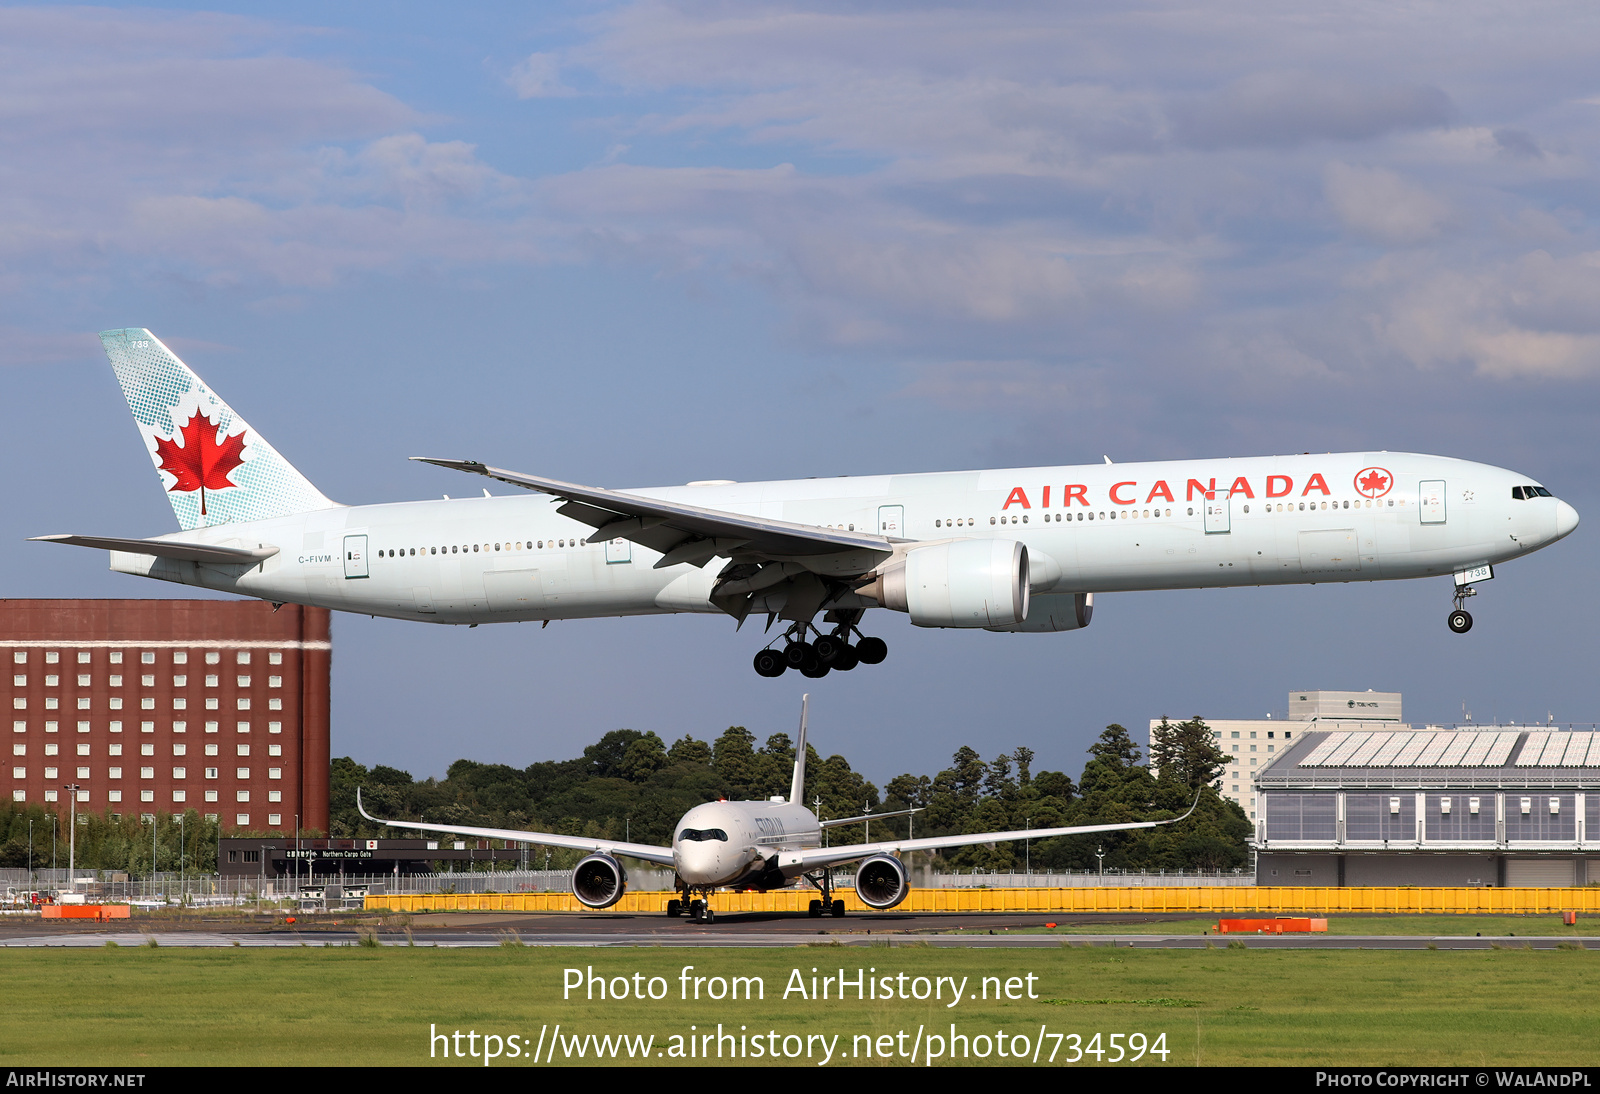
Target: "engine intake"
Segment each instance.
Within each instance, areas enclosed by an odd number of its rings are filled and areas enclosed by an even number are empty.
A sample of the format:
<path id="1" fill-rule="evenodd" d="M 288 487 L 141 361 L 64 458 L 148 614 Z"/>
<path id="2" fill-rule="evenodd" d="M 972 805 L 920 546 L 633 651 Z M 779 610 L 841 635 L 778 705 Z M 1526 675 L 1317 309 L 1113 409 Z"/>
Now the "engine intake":
<path id="1" fill-rule="evenodd" d="M 615 858 L 605 854 L 594 854 L 580 861 L 574 869 L 572 877 L 572 890 L 575 897 L 586 906 L 598 909 L 607 908 L 614 904 L 624 895 L 626 888 L 626 872 Z"/>
<path id="2" fill-rule="evenodd" d="M 969 539 L 917 547 L 879 572 L 874 582 L 858 591 L 885 607 L 909 613 L 914 625 L 926 627 L 994 628 L 1023 622 L 1028 617 L 1030 590 L 1028 550 L 1021 542 L 998 539 Z"/>
<path id="3" fill-rule="evenodd" d="M 892 908 L 902 902 L 912 889 L 908 874 L 902 862 L 896 857 L 881 853 L 864 860 L 859 866 L 856 877 L 856 895 L 865 904 L 872 908 L 882 910 Z"/>

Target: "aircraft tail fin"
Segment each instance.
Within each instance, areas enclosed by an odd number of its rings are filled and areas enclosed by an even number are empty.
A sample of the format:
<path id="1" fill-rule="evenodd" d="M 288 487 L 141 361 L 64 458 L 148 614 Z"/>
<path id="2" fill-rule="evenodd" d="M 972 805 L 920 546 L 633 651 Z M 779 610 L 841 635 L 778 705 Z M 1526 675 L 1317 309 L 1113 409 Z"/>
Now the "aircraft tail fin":
<path id="1" fill-rule="evenodd" d="M 791 804 L 804 804 L 803 798 L 807 749 L 807 718 L 809 694 L 804 694 L 802 698 L 802 706 L 791 789 L 789 800 Z"/>
<path id="2" fill-rule="evenodd" d="M 335 506 L 148 330 L 134 328 L 104 331 L 99 336 L 181 528 L 185 530 L 271 518 Z"/>

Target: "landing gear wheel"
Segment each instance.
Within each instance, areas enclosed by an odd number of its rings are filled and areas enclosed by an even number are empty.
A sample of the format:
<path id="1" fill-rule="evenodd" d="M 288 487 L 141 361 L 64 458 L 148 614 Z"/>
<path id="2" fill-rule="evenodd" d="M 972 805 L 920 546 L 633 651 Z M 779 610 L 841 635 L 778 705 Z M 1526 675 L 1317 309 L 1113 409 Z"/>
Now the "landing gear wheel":
<path id="1" fill-rule="evenodd" d="M 667 901 L 666 913 L 668 917 L 675 918 L 679 917 L 682 913 L 682 905 L 679 900 L 675 899 Z"/>
<path id="2" fill-rule="evenodd" d="M 803 665 L 800 670 L 803 676 L 812 679 L 819 679 L 826 676 L 830 671 L 830 666 L 814 658 L 813 660 Z"/>
<path id="3" fill-rule="evenodd" d="M 881 639 L 874 637 L 864 638 L 856 644 L 855 649 L 860 663 L 871 665 L 875 665 L 883 662 L 887 655 L 887 644 Z"/>
<path id="4" fill-rule="evenodd" d="M 709 924 L 715 921 L 715 911 L 708 906 L 703 910 L 701 922 Z"/>
<path id="5" fill-rule="evenodd" d="M 846 646 L 836 661 L 832 664 L 831 668 L 838 671 L 849 671 L 854 669 L 859 662 L 859 655 L 854 647 Z"/>
<path id="6" fill-rule="evenodd" d="M 811 645 L 803 641 L 790 641 L 783 650 L 783 656 L 787 665 L 792 668 L 803 668 L 807 661 L 816 658 L 816 652 Z"/>
<path id="7" fill-rule="evenodd" d="M 767 678 L 775 678 L 781 676 L 789 666 L 782 652 L 767 648 L 757 652 L 754 659 L 754 667 L 758 675 Z"/>
<path id="8" fill-rule="evenodd" d="M 1448 618 L 1448 625 L 1453 633 L 1464 634 L 1470 630 L 1473 624 L 1472 616 L 1464 610 L 1459 609 L 1451 612 Z"/>
<path id="9" fill-rule="evenodd" d="M 848 647 L 844 639 L 836 635 L 820 635 L 812 645 L 818 657 L 823 664 L 832 667 L 836 667 L 836 663 Z"/>
<path id="10" fill-rule="evenodd" d="M 836 918 L 841 918 L 845 916 L 845 906 L 843 900 L 834 900 L 831 905 L 830 914 Z"/>
<path id="11" fill-rule="evenodd" d="M 704 921 L 707 915 L 707 911 L 706 902 L 702 900 L 693 900 L 689 902 L 689 913 L 688 917 L 690 922 L 700 922 Z"/>
<path id="12" fill-rule="evenodd" d="M 810 900 L 808 910 L 808 916 L 812 918 L 820 918 L 822 914 L 822 905 L 820 900 Z"/>

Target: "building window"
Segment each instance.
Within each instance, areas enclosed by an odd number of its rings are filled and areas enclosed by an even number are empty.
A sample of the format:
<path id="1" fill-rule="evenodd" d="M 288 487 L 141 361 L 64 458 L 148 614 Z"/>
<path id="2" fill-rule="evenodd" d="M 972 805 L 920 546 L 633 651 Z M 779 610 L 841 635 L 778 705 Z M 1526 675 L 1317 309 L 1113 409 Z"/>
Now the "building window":
<path id="1" fill-rule="evenodd" d="M 181 756 L 186 755 L 186 743 L 180 742 L 176 742 L 172 745 L 173 755 L 176 756 Z"/>
<path id="2" fill-rule="evenodd" d="M 13 755 L 20 756 L 26 755 L 26 744 L 23 742 L 15 742 L 13 746 Z"/>
<path id="3" fill-rule="evenodd" d="M 173 793 L 172 800 L 176 803 L 181 803 L 186 801 L 186 790 L 174 790 Z"/>
<path id="4" fill-rule="evenodd" d="M 251 701 L 249 697 L 239 697 L 236 702 L 238 710 L 247 710 L 251 709 Z"/>
<path id="5" fill-rule="evenodd" d="M 45 654 L 45 664 L 55 664 L 59 663 L 59 652 L 55 651 L 47 651 Z"/>
<path id="6" fill-rule="evenodd" d="M 236 815 L 236 825 L 241 827 L 248 826 L 249 822 L 249 814 L 240 813 Z"/>
<path id="7" fill-rule="evenodd" d="M 119 734 L 123 732 L 123 723 L 119 720 L 114 720 L 110 722 L 109 732 L 116 734 Z"/>
<path id="8" fill-rule="evenodd" d="M 176 780 L 181 780 L 186 778 L 186 767 L 174 767 L 172 770 L 172 777 Z"/>
<path id="9" fill-rule="evenodd" d="M 143 779 L 154 779 L 154 772 L 153 767 L 140 767 L 140 777 Z"/>
<path id="10" fill-rule="evenodd" d="M 218 791 L 213 789 L 209 789 L 204 792 L 204 798 L 205 802 L 212 803 L 218 801 Z"/>
<path id="11" fill-rule="evenodd" d="M 268 770 L 268 778 L 272 780 L 281 780 L 282 776 L 282 769 L 278 767 L 270 767 Z"/>
<path id="12" fill-rule="evenodd" d="M 123 744 L 120 742 L 114 742 L 109 745 L 109 754 L 113 756 L 119 756 L 123 754 Z"/>
<path id="13" fill-rule="evenodd" d="M 268 793 L 268 801 L 274 803 L 282 802 L 282 791 L 270 790 Z"/>
<path id="14" fill-rule="evenodd" d="M 77 731 L 80 733 L 89 733 L 91 729 L 90 721 L 85 720 L 77 722 Z"/>
<path id="15" fill-rule="evenodd" d="M 108 794 L 108 801 L 115 803 L 120 803 L 122 800 L 122 792 L 119 790 L 111 790 Z"/>
<path id="16" fill-rule="evenodd" d="M 277 675 L 273 675 L 268 677 L 268 684 L 269 688 L 281 688 L 282 684 L 282 677 Z"/>
<path id="17" fill-rule="evenodd" d="M 236 801 L 241 802 L 248 802 L 250 799 L 250 794 L 249 790 L 236 790 Z"/>
<path id="18" fill-rule="evenodd" d="M 251 677 L 248 675 L 238 675 L 236 678 L 237 682 L 237 686 L 242 688 L 251 686 Z"/>
<path id="19" fill-rule="evenodd" d="M 147 789 L 140 791 L 140 802 L 154 802 L 154 791 Z"/>
<path id="20" fill-rule="evenodd" d="M 268 755 L 271 757 L 278 757 L 282 755 L 282 745 L 277 743 L 273 743 L 268 745 Z"/>
<path id="21" fill-rule="evenodd" d="M 13 731 L 16 733 L 25 733 L 27 728 L 27 724 L 25 720 L 15 720 L 13 723 Z"/>
<path id="22" fill-rule="evenodd" d="M 237 732 L 242 734 L 250 732 L 250 723 L 247 721 L 241 721 L 236 723 L 236 728 Z"/>
<path id="23" fill-rule="evenodd" d="M 27 679 L 26 675 L 14 675 L 13 682 L 15 687 L 21 687 L 26 686 Z"/>
<path id="24" fill-rule="evenodd" d="M 186 709 L 186 698 L 182 697 L 174 697 L 172 701 L 172 708 L 175 710 L 182 710 Z"/>
<path id="25" fill-rule="evenodd" d="M 59 777 L 58 774 L 58 769 L 54 767 L 46 767 L 44 770 L 45 774 L 44 776 L 46 780 L 53 780 Z"/>
<path id="26" fill-rule="evenodd" d="M 187 726 L 185 721 L 174 721 L 172 724 L 172 731 L 176 734 L 181 734 L 186 733 Z"/>
<path id="27" fill-rule="evenodd" d="M 250 769 L 247 767 L 238 767 L 236 770 L 236 778 L 243 780 L 250 778 Z"/>
<path id="28" fill-rule="evenodd" d="M 219 746 L 214 742 L 208 742 L 205 746 L 204 751 L 206 756 L 215 756 L 219 754 Z"/>
<path id="29" fill-rule="evenodd" d="M 217 687 L 219 683 L 219 677 L 215 674 L 207 674 L 205 677 L 205 686 L 210 687 Z"/>
<path id="30" fill-rule="evenodd" d="M 205 655 L 205 662 L 208 664 L 218 664 L 220 661 L 220 652 L 216 651 L 208 651 Z"/>
<path id="31" fill-rule="evenodd" d="M 207 721 L 205 724 L 205 733 L 212 734 L 219 732 L 219 723 L 215 721 Z"/>
<path id="32" fill-rule="evenodd" d="M 13 767 L 13 779 L 26 779 L 26 769 L 23 767 Z"/>
<path id="33" fill-rule="evenodd" d="M 205 708 L 208 710 L 219 710 L 219 700 L 215 697 L 207 697 L 205 701 Z"/>
<path id="34" fill-rule="evenodd" d="M 281 651 L 272 651 L 268 653 L 268 663 L 272 665 L 281 665 L 283 660 L 283 655 Z"/>
<path id="35" fill-rule="evenodd" d="M 141 721 L 140 726 L 141 733 L 154 733 L 154 721 Z"/>
<path id="36" fill-rule="evenodd" d="M 121 697 L 110 697 L 108 701 L 109 705 L 109 709 L 116 710 L 121 710 L 123 707 L 123 701 Z"/>
<path id="37" fill-rule="evenodd" d="M 281 826 L 282 822 L 281 814 L 268 814 L 268 825 L 276 827 Z"/>
<path id="38" fill-rule="evenodd" d="M 26 798 L 25 791 L 21 789 L 15 789 L 13 792 L 13 802 L 25 802 Z"/>
<path id="39" fill-rule="evenodd" d="M 237 755 L 242 756 L 248 756 L 250 753 L 250 745 L 247 743 L 241 743 L 236 746 Z"/>
<path id="40" fill-rule="evenodd" d="M 18 650 L 14 651 L 13 658 L 15 664 L 26 664 L 28 657 L 27 651 Z"/>
<path id="41" fill-rule="evenodd" d="M 45 709 L 50 710 L 54 710 L 59 708 L 59 699 L 56 697 L 46 697 L 45 702 Z"/>
<path id="42" fill-rule="evenodd" d="M 91 686 L 91 677 L 87 674 L 78 674 L 77 681 L 78 686 L 83 687 Z"/>
<path id="43" fill-rule="evenodd" d="M 155 678 L 153 674 L 143 674 L 141 677 L 141 686 L 148 687 L 153 687 L 155 683 Z"/>
<path id="44" fill-rule="evenodd" d="M 219 769 L 215 767 L 207 767 L 205 770 L 205 777 L 208 779 L 215 779 L 219 777 Z"/>
<path id="45" fill-rule="evenodd" d="M 268 699 L 268 709 L 272 711 L 282 711 L 282 698 L 273 697 Z"/>
<path id="46" fill-rule="evenodd" d="M 90 746 L 88 742 L 78 742 L 76 751 L 79 756 L 86 756 L 90 754 Z"/>
<path id="47" fill-rule="evenodd" d="M 143 742 L 140 747 L 140 754 L 143 756 L 154 756 L 154 746 L 153 742 Z"/>
<path id="48" fill-rule="evenodd" d="M 44 749 L 45 755 L 50 756 L 57 755 L 59 751 L 59 742 L 46 742 Z"/>
<path id="49" fill-rule="evenodd" d="M 108 776 L 112 779 L 121 779 L 123 775 L 121 766 L 117 767 L 112 767 L 108 769 Z"/>
<path id="50" fill-rule="evenodd" d="M 115 664 L 119 664 L 123 663 L 123 651 L 117 650 L 111 652 L 109 658 L 110 663 Z"/>
<path id="51" fill-rule="evenodd" d="M 80 779 L 85 779 L 90 778 L 90 768 L 86 767 L 78 767 L 76 777 Z"/>
<path id="52" fill-rule="evenodd" d="M 140 701 L 141 709 L 146 710 L 153 710 L 155 707 L 155 702 L 154 697 L 142 697 Z"/>
<path id="53" fill-rule="evenodd" d="M 271 734 L 280 734 L 282 731 L 282 723 L 277 721 L 272 721 L 268 723 L 268 732 Z"/>
<path id="54" fill-rule="evenodd" d="M 155 653 L 152 651 L 142 651 L 140 659 L 142 664 L 155 664 Z"/>
<path id="55" fill-rule="evenodd" d="M 53 789 L 48 789 L 44 791 L 44 801 L 47 803 L 53 803 L 58 801 L 57 791 Z"/>
<path id="56" fill-rule="evenodd" d="M 238 651 L 236 657 L 236 663 L 240 665 L 247 665 L 251 663 L 251 653 L 248 651 Z"/>

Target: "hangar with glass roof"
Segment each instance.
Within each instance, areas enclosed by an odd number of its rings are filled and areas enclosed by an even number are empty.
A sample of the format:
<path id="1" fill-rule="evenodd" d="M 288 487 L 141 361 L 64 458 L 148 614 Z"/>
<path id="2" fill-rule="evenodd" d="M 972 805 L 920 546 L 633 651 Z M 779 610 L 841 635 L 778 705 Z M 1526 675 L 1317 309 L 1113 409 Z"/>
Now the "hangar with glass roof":
<path id="1" fill-rule="evenodd" d="M 1600 879 L 1600 733 L 1591 728 L 1484 726 L 1307 729 L 1257 773 L 1255 780 L 1257 876 L 1262 885 L 1581 886 Z"/>

